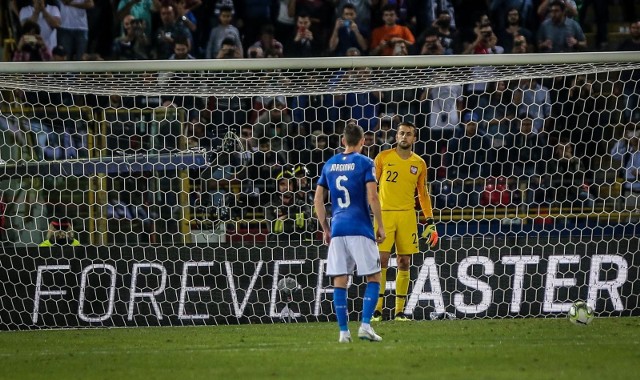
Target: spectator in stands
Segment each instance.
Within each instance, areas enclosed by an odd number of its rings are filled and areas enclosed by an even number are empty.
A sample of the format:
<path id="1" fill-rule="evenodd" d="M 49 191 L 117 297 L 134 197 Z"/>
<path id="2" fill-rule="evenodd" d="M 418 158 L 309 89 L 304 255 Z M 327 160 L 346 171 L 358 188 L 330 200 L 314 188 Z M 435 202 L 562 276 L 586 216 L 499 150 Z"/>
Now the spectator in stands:
<path id="1" fill-rule="evenodd" d="M 537 133 L 533 133 L 533 120 L 530 118 L 518 119 L 513 119 L 513 135 L 508 139 L 507 143 L 509 158 L 505 161 L 509 164 L 505 165 L 503 175 L 511 175 L 510 173 L 520 178 L 520 182 L 526 184 L 526 188 L 532 188 L 531 183 L 545 173 L 546 162 L 551 158 L 552 154 L 551 148 L 548 144 L 548 136 L 545 132 Z"/>
<path id="2" fill-rule="evenodd" d="M 136 19 L 131 15 L 126 15 L 123 21 L 123 25 L 124 31 L 123 35 L 115 39 L 113 47 L 113 54 L 115 58 L 126 60 L 140 60 L 149 59 L 151 55 L 151 51 L 150 48 L 151 44 L 149 36 L 145 32 L 146 28 L 143 19 Z"/>
<path id="3" fill-rule="evenodd" d="M 288 46 L 286 50 L 289 57 L 310 57 L 314 56 L 315 52 L 319 50 L 318 45 L 322 43 L 322 41 L 315 38 L 314 34 L 311 30 L 311 20 L 308 14 L 299 14 L 296 19 L 296 24 L 297 28 L 294 33 L 293 37 L 289 37 Z"/>
<path id="4" fill-rule="evenodd" d="M 534 132 L 538 133 L 545 129 L 545 125 L 551 114 L 551 104 L 548 89 L 542 85 L 538 83 L 537 79 L 532 78 L 530 79 L 521 79 L 517 87 L 513 92 L 514 98 L 514 103 L 517 107 L 517 115 L 520 117 L 531 117 L 534 121 Z"/>
<path id="5" fill-rule="evenodd" d="M 40 247 L 67 246 L 80 246 L 81 244 L 75 237 L 75 236 L 70 219 L 66 218 L 52 218 L 49 223 L 48 229 L 44 241 L 38 245 Z"/>
<path id="6" fill-rule="evenodd" d="M 237 25 L 241 31 L 242 41 L 244 46 L 248 46 L 257 40 L 264 25 L 271 24 L 272 6 L 272 0 L 235 0 L 236 4 L 235 8 L 236 12 Z"/>
<path id="7" fill-rule="evenodd" d="M 377 155 L 380 151 L 379 146 L 376 142 L 376 134 L 371 131 L 367 131 L 364 135 L 364 139 L 365 139 L 363 148 L 361 153 L 366 156 L 374 160 Z"/>
<path id="8" fill-rule="evenodd" d="M 286 105 L 284 98 L 276 97 L 272 97 L 264 102 L 266 112 L 262 113 L 254 126 L 253 133 L 256 138 L 261 139 L 265 137 L 271 139 L 271 148 L 276 151 L 289 152 L 293 150 L 293 137 L 296 132 L 290 116 L 286 111 Z M 286 162 L 292 162 L 290 159 Z"/>
<path id="9" fill-rule="evenodd" d="M 512 103 L 513 93 L 509 86 L 509 82 L 505 81 L 499 81 L 495 82 L 490 82 L 488 87 L 486 96 L 482 96 L 478 104 L 477 114 L 489 128 L 504 121 L 508 122 L 516 116 L 517 111 L 516 106 Z"/>
<path id="10" fill-rule="evenodd" d="M 388 56 L 393 55 L 395 51 L 401 50 L 403 46 L 408 49 L 416 42 L 413 33 L 407 27 L 397 24 L 398 17 L 394 5 L 388 5 L 383 8 L 383 13 L 382 18 L 385 24 L 372 31 L 370 50 L 370 55 L 383 55 Z"/>
<path id="11" fill-rule="evenodd" d="M 175 7 L 168 2 L 160 7 L 160 12 L 161 24 L 157 29 L 155 35 L 153 54 L 157 59 L 168 59 L 173 53 L 174 41 L 179 38 L 186 38 L 189 42 L 189 50 L 191 50 L 191 46 L 192 36 L 190 31 L 183 23 L 179 23 L 177 19 L 177 15 Z"/>
<path id="12" fill-rule="evenodd" d="M 289 3 L 296 0 L 278 0 L 277 11 L 277 15 L 274 20 L 275 38 L 281 41 L 286 41 L 293 32 L 295 26 L 296 20 L 295 14 L 289 14 Z"/>
<path id="13" fill-rule="evenodd" d="M 445 158 L 445 165 L 448 169 L 448 178 L 469 179 L 478 179 L 487 177 L 490 173 L 490 162 L 487 153 L 490 149 L 490 141 L 480 134 L 479 129 L 480 118 L 474 113 L 466 110 L 462 115 L 461 124 L 457 127 L 453 138 L 449 140 L 449 144 Z"/>
<path id="14" fill-rule="evenodd" d="M 356 14 L 355 21 L 363 34 L 369 35 L 371 31 L 372 0 L 334 0 L 335 6 L 335 17 L 340 18 L 343 13 L 344 6 L 348 4 L 353 6 Z"/>
<path id="15" fill-rule="evenodd" d="M 49 4 L 44 0 L 31 0 L 31 5 L 21 7 L 19 11 L 19 17 L 20 21 L 23 26 L 23 34 L 25 21 L 29 20 L 38 24 L 40 28 L 40 34 L 45 44 L 49 50 L 51 50 L 58 45 L 57 33 L 57 29 L 60 25 L 61 19 L 60 10 L 58 6 L 53 4 Z"/>
<path id="16" fill-rule="evenodd" d="M 58 44 L 64 46 L 69 55 L 69 59 L 78 61 L 82 60 L 82 56 L 86 53 L 88 45 L 88 36 L 89 28 L 87 14 L 87 10 L 94 7 L 94 0 L 59 0 L 58 6 L 60 7 L 61 21 L 58 31 Z"/>
<path id="17" fill-rule="evenodd" d="M 538 16 L 541 20 L 545 20 L 551 18 L 551 12 L 550 8 L 551 4 L 554 0 L 542 0 L 538 6 L 537 11 Z M 564 14 L 569 18 L 575 18 L 578 14 L 578 8 L 575 0 L 558 0 L 565 5 Z"/>
<path id="18" fill-rule="evenodd" d="M 421 55 L 436 55 L 453 54 L 452 48 L 451 50 L 445 49 L 439 36 L 437 29 L 433 28 L 430 28 L 423 34 L 422 39 L 423 43 L 420 52 Z"/>
<path id="19" fill-rule="evenodd" d="M 500 54 L 504 53 L 504 47 L 497 45 L 498 39 L 493 30 L 492 24 L 484 23 L 477 29 L 476 39 L 470 44 L 466 48 L 463 52 L 463 54 Z"/>
<path id="20" fill-rule="evenodd" d="M 538 50 L 541 52 L 568 52 L 582 50 L 586 48 L 587 44 L 586 38 L 583 31 L 578 22 L 570 18 L 565 15 L 566 6 L 564 2 L 560 0 L 553 0 L 549 5 L 551 17 L 543 22 L 539 27 L 537 39 L 538 43 Z"/>
<path id="21" fill-rule="evenodd" d="M 631 140 L 637 140 L 640 136 L 640 130 L 637 131 L 635 124 L 629 123 L 626 127 L 621 138 L 619 138 L 611 148 L 610 153 L 612 161 L 614 167 L 625 169 L 632 155 L 637 148 L 637 143 Z M 621 171 L 618 176 L 624 179 L 625 173 Z"/>
<path id="22" fill-rule="evenodd" d="M 227 56 L 227 58 L 242 58 L 242 41 L 240 37 L 240 30 L 231 24 L 233 17 L 233 9 L 227 6 L 220 7 L 219 25 L 212 29 L 209 35 L 209 42 L 207 43 L 206 54 L 206 58 L 219 58 L 219 53 L 222 47 L 223 41 L 227 41 L 228 46 L 230 41 L 235 48 L 234 57 Z M 237 51 L 241 52 L 239 57 L 237 57 Z"/>
<path id="23" fill-rule="evenodd" d="M 309 15 L 310 24 L 308 28 L 311 30 L 316 41 L 313 52 L 313 56 L 318 56 L 322 55 L 323 51 L 326 47 L 331 33 L 334 10 L 333 7 L 334 5 L 332 0 L 297 0 L 289 2 L 289 15 L 296 16 L 305 15 Z"/>
<path id="24" fill-rule="evenodd" d="M 144 31 L 147 36 L 152 36 L 153 34 L 152 25 L 153 27 L 152 13 L 158 11 L 155 4 L 161 4 L 152 0 L 119 0 L 116 17 L 117 22 L 122 22 L 127 15 L 131 15 L 134 19 L 143 21 Z"/>
<path id="25" fill-rule="evenodd" d="M 626 98 L 626 101 L 624 113 L 625 121 L 640 122 L 640 69 L 631 69 L 622 71 L 620 77 L 623 88 L 622 92 Z M 640 21 L 636 21 L 629 24 L 629 37 L 624 40 L 618 47 L 618 51 L 640 51 Z"/>
<path id="26" fill-rule="evenodd" d="M 234 38 L 225 38 L 221 43 L 219 50 L 217 51 L 217 55 L 213 58 L 220 59 L 231 59 L 242 58 L 242 47 L 238 47 Z"/>
<path id="27" fill-rule="evenodd" d="M 189 52 L 189 40 L 184 37 L 176 37 L 174 40 L 174 45 L 173 54 L 168 58 L 171 60 L 192 59 L 196 59 Z"/>
<path id="28" fill-rule="evenodd" d="M 312 133 L 308 138 L 308 148 L 301 151 L 300 154 L 300 162 L 305 165 L 309 172 L 309 176 L 314 184 L 319 177 L 325 162 L 335 154 L 334 150 L 329 145 L 329 137 L 318 130 Z"/>
<path id="29" fill-rule="evenodd" d="M 378 129 L 376 131 L 376 142 L 379 146 L 380 151 L 391 149 L 396 142 L 396 131 L 395 127 L 400 123 L 400 119 L 397 115 L 381 113 L 380 120 Z"/>
<path id="30" fill-rule="evenodd" d="M 348 3 L 343 6 L 342 14 L 341 17 L 337 18 L 329 42 L 329 51 L 338 56 L 345 56 L 348 49 L 352 47 L 355 47 L 362 51 L 366 51 L 368 47 L 367 40 L 368 36 L 365 31 L 363 35 L 363 33 L 356 21 L 356 9 L 354 5 Z"/>
<path id="31" fill-rule="evenodd" d="M 543 186 L 547 188 L 546 200 L 568 206 L 581 205 L 584 201 L 585 205 L 592 204 L 592 200 L 589 193 L 585 180 L 585 170 L 579 158 L 574 155 L 573 150 L 573 146 L 568 140 L 561 140 L 553 147 L 553 156 L 548 160 L 545 174 Z"/>
<path id="32" fill-rule="evenodd" d="M 176 0 L 175 3 L 177 19 L 177 22 L 182 24 L 189 29 L 192 36 L 197 33 L 198 25 L 197 19 L 191 11 L 193 7 L 189 7 L 186 0 Z M 198 4 L 200 4 L 202 0 L 198 0 Z"/>
<path id="33" fill-rule="evenodd" d="M 455 17 L 456 18 L 455 8 L 450 0 L 424 0 L 410 2 L 411 13 L 416 19 L 415 31 L 421 32 L 433 27 L 437 28 L 446 34 L 447 30 L 456 31 Z M 443 38 L 442 44 L 449 49 L 449 44 Z M 422 43 L 424 39 L 418 38 L 417 42 Z"/>
<path id="34" fill-rule="evenodd" d="M 444 49 L 444 54 L 453 54 L 455 42 L 458 37 L 458 33 L 454 26 L 453 17 L 450 9 L 443 9 L 438 13 L 438 17 L 434 22 L 433 27 L 436 28 L 437 35 L 440 42 Z M 424 41 L 424 39 L 419 39 L 419 41 Z"/>
<path id="35" fill-rule="evenodd" d="M 512 53 L 516 54 L 531 53 L 530 48 L 527 38 L 522 35 L 517 35 L 513 37 L 513 46 L 511 52 Z"/>
<path id="36" fill-rule="evenodd" d="M 517 8 L 512 8 L 507 13 L 507 26 L 498 30 L 498 41 L 505 50 L 505 53 L 522 52 L 522 47 L 521 45 L 522 39 L 517 37 L 523 37 L 527 41 L 533 41 L 533 33 L 522 25 L 522 21 L 520 17 L 520 13 Z M 520 41 L 517 46 L 516 41 Z"/>
<path id="37" fill-rule="evenodd" d="M 22 26 L 23 32 L 22 36 L 19 38 L 15 53 L 14 51 L 13 61 L 20 62 L 37 61 L 47 61 L 51 60 L 51 54 L 44 40 L 40 34 L 40 25 L 27 19 Z"/>
<path id="38" fill-rule="evenodd" d="M 456 41 L 456 46 L 455 53 L 460 54 L 468 50 L 470 45 L 472 45 L 478 38 L 481 33 L 480 28 L 488 26 L 491 26 L 491 21 L 488 16 L 486 12 L 481 12 L 474 14 L 474 23 L 472 27 L 472 25 L 460 24 L 460 32 L 458 35 L 458 41 Z"/>
<path id="39" fill-rule="evenodd" d="M 266 210 L 266 215 L 271 224 L 270 232 L 275 235 L 282 234 L 277 240 L 285 239 L 285 241 L 299 241 L 304 238 L 309 238 L 310 234 L 308 232 L 311 227 L 309 221 L 312 217 L 311 206 L 308 202 L 295 196 L 297 190 L 295 178 L 288 176 L 284 176 L 277 180 L 277 190 Z"/>
<path id="40" fill-rule="evenodd" d="M 447 178 L 452 181 L 450 185 L 450 192 L 457 195 L 457 199 L 454 205 L 448 206 L 476 206 L 479 202 L 478 195 L 482 189 L 485 178 L 489 177 L 491 166 L 491 158 L 486 155 L 490 150 L 490 141 L 480 134 L 478 130 L 479 117 L 471 111 L 463 111 L 462 116 L 462 121 L 456 129 L 454 137 L 448 140 L 448 146 L 443 159 L 447 174 Z"/>
<path id="41" fill-rule="evenodd" d="M 520 23 L 520 15 L 522 12 L 522 20 L 527 20 L 530 16 L 533 10 L 533 2 L 530 0 L 492 0 L 489 6 L 489 10 L 491 17 L 491 19 L 495 21 L 496 30 L 501 31 L 510 26 L 512 17 L 511 15 L 514 10 L 518 13 L 519 25 Z M 502 40 L 499 42 L 509 51 Z M 527 38 L 531 38 L 528 35 Z"/>
<path id="42" fill-rule="evenodd" d="M 263 26 L 260 36 L 260 39 L 248 48 L 247 53 L 247 57 L 252 58 L 258 58 L 267 57 L 280 58 L 284 56 L 284 49 L 282 43 L 275 39 L 274 32 L 275 34 L 274 28 L 270 23 Z"/>
<path id="43" fill-rule="evenodd" d="M 629 156 L 624 167 L 624 182 L 623 187 L 626 197 L 625 206 L 627 210 L 632 210 L 636 212 L 640 212 L 640 157 L 639 140 L 636 134 L 635 138 L 629 139 L 629 147 L 628 145 Z M 639 218 L 635 217 L 631 219 L 631 221 L 637 223 Z"/>
<path id="44" fill-rule="evenodd" d="M 214 27 L 219 25 L 220 18 L 219 18 L 222 8 L 226 9 L 227 8 L 231 10 L 232 16 L 233 17 L 237 16 L 236 15 L 235 3 L 238 1 L 236 0 L 214 0 L 213 11 L 213 19 L 212 19 Z"/>
<path id="45" fill-rule="evenodd" d="M 183 134 L 187 139 L 187 146 L 189 149 L 200 148 L 209 149 L 211 141 L 207 138 L 206 133 L 205 125 L 196 118 L 195 120 L 191 120 L 183 124 L 184 130 Z"/>

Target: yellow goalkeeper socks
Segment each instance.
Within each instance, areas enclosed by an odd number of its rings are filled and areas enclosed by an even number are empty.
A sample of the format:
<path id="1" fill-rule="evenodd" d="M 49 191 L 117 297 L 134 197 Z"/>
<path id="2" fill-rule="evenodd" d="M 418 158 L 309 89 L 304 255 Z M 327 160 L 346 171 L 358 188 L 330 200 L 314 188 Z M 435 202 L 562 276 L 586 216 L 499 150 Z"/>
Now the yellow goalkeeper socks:
<path id="1" fill-rule="evenodd" d="M 395 311 L 396 315 L 404 312 L 405 304 L 409 286 L 410 278 L 410 271 L 402 271 L 398 270 L 396 278 L 396 290 Z"/>
<path id="2" fill-rule="evenodd" d="M 382 313 L 382 311 L 384 304 L 384 297 L 386 286 L 386 280 L 387 268 L 382 268 L 381 271 L 380 288 L 379 293 L 379 297 L 376 306 L 375 311 Z"/>

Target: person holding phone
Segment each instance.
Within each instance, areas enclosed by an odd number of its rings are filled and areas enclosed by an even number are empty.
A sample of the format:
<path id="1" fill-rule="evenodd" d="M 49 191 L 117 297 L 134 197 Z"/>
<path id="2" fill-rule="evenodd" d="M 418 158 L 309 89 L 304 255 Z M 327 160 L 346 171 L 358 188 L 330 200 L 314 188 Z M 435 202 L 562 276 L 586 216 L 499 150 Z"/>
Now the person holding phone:
<path id="1" fill-rule="evenodd" d="M 61 20 L 60 10 L 58 6 L 50 4 L 46 4 L 44 0 L 32 0 L 30 5 L 24 6 L 19 9 L 19 18 L 21 23 L 23 24 L 28 20 L 37 23 L 40 27 L 40 34 L 48 49 L 51 50 L 58 44 L 57 33 L 57 28 L 60 26 Z"/>
<path id="2" fill-rule="evenodd" d="M 343 6 L 341 18 L 338 18 L 335 23 L 332 34 L 329 41 L 329 50 L 336 56 L 345 56 L 347 51 L 354 46 L 364 53 L 368 48 L 366 32 L 364 33 L 356 21 L 357 15 L 355 5 L 348 3 Z"/>
<path id="3" fill-rule="evenodd" d="M 310 57 L 314 56 L 314 52 L 316 49 L 316 41 L 313 33 L 310 29 L 311 25 L 311 20 L 309 14 L 302 13 L 297 16 L 296 23 L 297 28 L 293 37 L 289 42 L 289 48 L 286 49 L 287 55 L 293 57 Z"/>
<path id="4" fill-rule="evenodd" d="M 51 60 L 51 53 L 40 34 L 40 25 L 30 20 L 26 20 L 22 27 L 24 32 L 18 42 L 16 50 L 13 57 L 13 61 L 19 62 L 38 61 L 47 61 Z"/>

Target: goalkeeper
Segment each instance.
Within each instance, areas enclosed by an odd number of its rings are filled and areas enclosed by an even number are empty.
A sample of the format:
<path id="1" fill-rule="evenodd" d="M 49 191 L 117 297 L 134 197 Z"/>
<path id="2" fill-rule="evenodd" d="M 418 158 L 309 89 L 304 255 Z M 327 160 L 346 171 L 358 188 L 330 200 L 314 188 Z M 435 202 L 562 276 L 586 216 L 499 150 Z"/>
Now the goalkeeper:
<path id="1" fill-rule="evenodd" d="M 381 321 L 388 264 L 392 248 L 394 244 L 397 257 L 397 266 L 395 304 L 395 321 L 408 321 L 411 317 L 404 314 L 404 310 L 410 281 L 410 272 L 411 256 L 419 251 L 417 222 L 415 208 L 415 194 L 417 189 L 419 201 L 426 220 L 426 225 L 423 231 L 422 235 L 431 247 L 435 247 L 438 240 L 438 235 L 433 220 L 432 204 L 427 189 L 427 169 L 425 161 L 411 150 L 417 138 L 417 129 L 413 123 L 403 122 L 398 125 L 396 138 L 397 142 L 395 149 L 384 150 L 376 156 L 375 161 L 376 177 L 378 182 L 383 223 L 386 231 L 386 238 L 379 246 L 381 261 L 381 284 L 378 300 L 372 321 Z"/>

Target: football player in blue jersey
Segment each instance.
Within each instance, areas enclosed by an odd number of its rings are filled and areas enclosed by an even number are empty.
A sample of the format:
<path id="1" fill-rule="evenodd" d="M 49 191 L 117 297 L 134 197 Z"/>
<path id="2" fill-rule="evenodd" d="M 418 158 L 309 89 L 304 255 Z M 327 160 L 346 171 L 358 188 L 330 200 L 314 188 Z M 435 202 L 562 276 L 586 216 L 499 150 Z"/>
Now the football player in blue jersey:
<path id="1" fill-rule="evenodd" d="M 348 326 L 347 295 L 348 278 L 357 266 L 357 274 L 367 278 L 367 284 L 364 296 L 361 325 L 357 335 L 362 340 L 377 341 L 383 340 L 371 327 L 370 322 L 377 301 L 380 284 L 380 257 L 376 242 L 383 242 L 385 237 L 380 204 L 378 197 L 374 163 L 370 158 L 360 154 L 364 141 L 364 131 L 359 125 L 350 123 L 346 126 L 342 140 L 345 150 L 328 160 L 323 169 L 315 193 L 314 204 L 319 222 L 323 232 L 324 242 L 328 244 L 327 275 L 333 278 L 333 302 L 340 331 L 339 342 L 346 343 L 352 341 Z M 328 190 L 332 207 L 332 219 L 329 227 L 325 205 L 325 196 Z M 378 227 L 375 233 L 371 219 L 371 210 Z"/>

